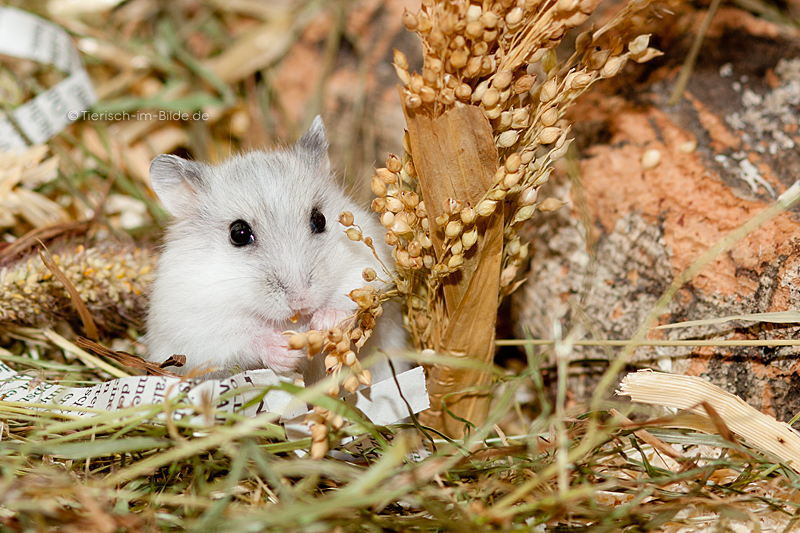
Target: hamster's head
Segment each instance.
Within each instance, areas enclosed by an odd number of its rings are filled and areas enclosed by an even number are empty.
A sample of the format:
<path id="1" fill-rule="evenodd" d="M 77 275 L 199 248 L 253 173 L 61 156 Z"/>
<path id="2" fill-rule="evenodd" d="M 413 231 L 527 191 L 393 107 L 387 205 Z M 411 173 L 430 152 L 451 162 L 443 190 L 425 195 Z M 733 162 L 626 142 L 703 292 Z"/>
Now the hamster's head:
<path id="1" fill-rule="evenodd" d="M 353 208 L 353 203 L 335 182 L 327 154 L 328 145 L 322 120 L 317 117 L 307 132 L 292 146 L 279 151 L 246 153 L 215 166 L 185 160 L 169 155 L 156 156 L 149 168 L 152 188 L 175 219 L 168 232 L 159 270 L 160 282 L 169 286 L 173 295 L 181 294 L 196 306 L 213 306 L 214 311 L 236 317 L 246 315 L 272 324 L 290 327 L 289 320 L 294 317 L 307 318 L 320 309 L 341 306 L 347 292 L 357 287 L 342 288 L 342 269 L 359 273 L 371 259 L 365 245 L 347 240 L 338 221 L 340 212 Z"/>

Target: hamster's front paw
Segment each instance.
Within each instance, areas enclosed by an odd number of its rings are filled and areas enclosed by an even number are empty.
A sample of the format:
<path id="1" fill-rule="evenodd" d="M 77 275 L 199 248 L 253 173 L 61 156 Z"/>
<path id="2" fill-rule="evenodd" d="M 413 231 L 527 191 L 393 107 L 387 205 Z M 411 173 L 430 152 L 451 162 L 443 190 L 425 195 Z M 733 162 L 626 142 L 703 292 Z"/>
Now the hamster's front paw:
<path id="1" fill-rule="evenodd" d="M 316 311 L 313 315 L 310 322 L 310 328 L 315 330 L 324 331 L 340 325 L 344 321 L 345 321 L 353 315 L 353 312 L 342 308 L 324 308 Z"/>
<path id="2" fill-rule="evenodd" d="M 276 329 L 271 329 L 258 334 L 254 340 L 254 347 L 256 352 L 259 356 L 264 367 L 271 369 L 280 374 L 284 374 L 295 371 L 302 356 L 304 355 L 302 351 L 288 349 L 288 337 L 280 331 Z"/>

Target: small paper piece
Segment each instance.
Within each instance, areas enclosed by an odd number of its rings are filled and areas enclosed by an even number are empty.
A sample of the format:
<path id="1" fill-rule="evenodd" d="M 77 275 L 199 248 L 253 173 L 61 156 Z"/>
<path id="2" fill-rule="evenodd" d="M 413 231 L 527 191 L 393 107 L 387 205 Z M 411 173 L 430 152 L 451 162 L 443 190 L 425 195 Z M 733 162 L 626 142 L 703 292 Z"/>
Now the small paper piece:
<path id="1" fill-rule="evenodd" d="M 222 380 L 188 381 L 175 377 L 155 376 L 135 376 L 117 379 L 90 387 L 69 387 L 34 381 L 34 377 L 18 373 L 0 362 L 0 402 L 16 402 L 86 408 L 90 410 L 55 409 L 59 413 L 77 416 L 94 416 L 99 411 L 112 411 L 140 405 L 155 405 L 185 392 L 188 402 L 195 406 L 215 404 L 217 409 L 228 413 L 237 412 L 250 418 L 265 412 L 280 414 L 282 420 L 297 423 L 308 411 L 307 405 L 283 390 L 271 390 L 258 402 L 246 408 L 242 407 L 259 394 L 263 387 L 274 386 L 291 380 L 278 376 L 269 369 L 247 371 Z M 417 367 L 396 376 L 397 382 L 393 379 L 385 380 L 345 397 L 344 401 L 356 407 L 376 425 L 388 425 L 409 416 L 409 406 L 415 414 L 430 406 L 422 367 Z M 240 393 L 218 403 L 220 396 L 236 389 L 244 389 Z M 182 416 L 191 409 L 177 411 L 175 416 Z M 306 436 L 300 431 L 295 438 Z"/>
<path id="2" fill-rule="evenodd" d="M 0 54 L 27 59 L 50 65 L 69 75 L 65 80 L 12 111 L 10 120 L 0 117 L 0 149 L 5 151 L 13 149 L 24 150 L 28 145 L 27 139 L 34 144 L 42 144 L 61 131 L 69 124 L 83 116 L 83 112 L 97 101 L 97 96 L 79 55 L 66 31 L 58 26 L 30 13 L 12 7 L 0 7 Z"/>
<path id="3" fill-rule="evenodd" d="M 729 429 L 757 447 L 772 453 L 786 462 L 795 470 L 800 472 L 800 434 L 787 424 L 755 409 L 738 397 L 699 377 L 669 374 L 647 370 L 642 370 L 626 375 L 616 394 L 629 396 L 635 402 L 686 410 L 709 419 L 709 417 L 700 402 L 707 402 L 717 412 Z"/>

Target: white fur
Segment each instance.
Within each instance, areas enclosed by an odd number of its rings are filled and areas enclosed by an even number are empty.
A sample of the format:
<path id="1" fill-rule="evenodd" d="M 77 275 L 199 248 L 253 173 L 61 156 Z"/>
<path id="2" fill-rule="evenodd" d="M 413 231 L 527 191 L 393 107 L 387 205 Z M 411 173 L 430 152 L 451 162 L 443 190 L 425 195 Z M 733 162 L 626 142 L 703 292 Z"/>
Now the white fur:
<path id="1" fill-rule="evenodd" d="M 314 381 L 324 374 L 321 362 L 307 367 L 304 352 L 288 352 L 282 331 L 326 327 L 357 309 L 346 294 L 366 284 L 360 275 L 365 267 L 373 267 L 381 276 L 382 268 L 364 243 L 349 241 L 337 219 L 342 211 L 352 211 L 365 236 L 371 236 L 386 266 L 392 264 L 390 250 L 383 240 L 383 230 L 375 216 L 345 195 L 330 172 L 324 129 L 319 116 L 298 143 L 284 150 L 247 153 L 214 167 L 158 155 L 151 165 L 151 184 L 175 219 L 167 233 L 150 299 L 146 337 L 151 361 L 162 362 L 174 354 L 186 355 L 187 364 L 177 371 L 183 373 L 208 365 L 220 370 L 205 377 L 224 377 L 236 366 L 243 370 L 267 367 L 284 374 L 303 366 L 307 381 Z M 361 354 L 369 353 L 368 345 L 399 349 L 406 344 L 398 307 L 388 306 L 385 315 L 379 318 L 375 334 Z M 252 227 L 256 241 L 242 248 L 230 244 L 230 223 L 242 219 Z M 325 232 L 313 234 L 310 225 L 311 211 L 315 206 L 326 216 Z M 301 319 L 294 324 L 288 319 L 299 313 Z M 387 377 L 385 367 L 375 378 Z"/>

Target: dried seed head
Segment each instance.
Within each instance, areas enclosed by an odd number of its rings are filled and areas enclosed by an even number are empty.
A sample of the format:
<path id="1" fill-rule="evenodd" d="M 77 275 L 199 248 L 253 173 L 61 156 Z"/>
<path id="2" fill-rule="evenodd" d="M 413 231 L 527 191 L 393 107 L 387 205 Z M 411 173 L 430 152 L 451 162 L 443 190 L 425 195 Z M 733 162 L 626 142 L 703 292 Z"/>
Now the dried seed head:
<path id="1" fill-rule="evenodd" d="M 472 93 L 471 87 L 466 84 L 460 84 L 455 90 L 455 96 L 461 100 L 465 100 L 469 99 Z"/>
<path id="2" fill-rule="evenodd" d="M 386 209 L 390 212 L 394 213 L 398 213 L 403 210 L 403 204 L 401 200 L 397 198 L 393 197 L 385 197 L 386 205 Z"/>
<path id="3" fill-rule="evenodd" d="M 420 89 L 419 93 L 421 100 L 425 103 L 430 103 L 434 102 L 436 97 L 436 93 L 432 87 L 425 86 Z"/>
<path id="4" fill-rule="evenodd" d="M 371 208 L 374 212 L 379 213 L 385 211 L 386 204 L 384 198 L 375 198 L 371 204 Z M 374 188 L 373 191 L 374 193 Z"/>
<path id="5" fill-rule="evenodd" d="M 387 190 L 386 183 L 381 179 L 377 176 L 373 176 L 371 183 L 371 190 L 376 196 L 383 197 L 387 194 Z"/>
<path id="6" fill-rule="evenodd" d="M 531 186 L 529 186 L 520 193 L 518 200 L 518 205 L 522 206 L 526 206 L 531 205 L 535 203 L 538 195 L 538 189 Z"/>
<path id="7" fill-rule="evenodd" d="M 462 254 L 462 253 L 464 249 L 461 239 L 456 239 L 452 244 L 450 248 L 450 251 L 453 255 Z"/>
<path id="8" fill-rule="evenodd" d="M 423 264 L 425 268 L 430 269 L 432 268 L 434 264 L 434 260 L 432 256 L 428 255 L 424 256 L 423 257 Z"/>
<path id="9" fill-rule="evenodd" d="M 439 29 L 434 27 L 430 32 L 427 38 L 427 42 L 434 50 L 441 51 L 446 47 L 447 43 L 446 37 L 444 35 Z"/>
<path id="10" fill-rule="evenodd" d="M 405 172 L 408 176 L 412 178 L 416 176 L 416 172 L 414 164 L 412 160 L 408 160 L 405 164 L 403 168 Z"/>
<path id="11" fill-rule="evenodd" d="M 496 88 L 500 90 L 504 90 L 511 84 L 513 77 L 513 72 L 507 69 L 505 69 L 500 71 L 493 77 L 492 81 L 492 85 Z"/>
<path id="12" fill-rule="evenodd" d="M 351 393 L 355 392 L 358 388 L 359 384 L 358 378 L 353 373 L 344 379 L 343 385 L 344 389 Z"/>
<path id="13" fill-rule="evenodd" d="M 516 109 L 512 112 L 512 116 L 511 127 L 515 129 L 523 129 L 528 127 L 530 116 L 529 108 L 525 107 Z"/>
<path id="14" fill-rule="evenodd" d="M 451 215 L 460 211 L 461 207 L 461 202 L 452 198 L 449 198 L 444 200 L 442 204 L 444 213 L 448 215 Z"/>
<path id="15" fill-rule="evenodd" d="M 445 234 L 448 238 L 452 239 L 458 236 L 461 232 L 463 228 L 463 225 L 460 220 L 453 220 L 448 222 L 445 230 Z"/>
<path id="16" fill-rule="evenodd" d="M 477 227 L 473 227 L 473 228 L 463 233 L 461 238 L 461 242 L 463 246 L 464 250 L 469 250 L 477 241 L 478 234 Z"/>
<path id="17" fill-rule="evenodd" d="M 516 276 L 517 270 L 516 266 L 510 265 L 504 269 L 501 273 L 500 278 L 500 286 L 503 287 L 507 286 L 513 281 Z"/>
<path id="18" fill-rule="evenodd" d="M 412 191 L 404 191 L 406 190 L 400 192 L 400 198 L 403 203 L 409 210 L 413 210 L 419 203 L 419 196 Z"/>
<path id="19" fill-rule="evenodd" d="M 407 249 L 410 257 L 419 257 L 422 251 L 422 247 L 421 243 L 417 240 L 412 240 L 408 245 Z"/>
<path id="20" fill-rule="evenodd" d="M 541 130 L 537 138 L 538 142 L 541 144 L 550 144 L 554 142 L 558 139 L 561 132 L 560 128 L 552 126 L 550 127 L 546 127 Z"/>
<path id="21" fill-rule="evenodd" d="M 464 263 L 464 257 L 462 253 L 457 255 L 453 255 L 448 261 L 448 265 L 447 265 L 450 270 L 454 270 L 459 267 Z"/>
<path id="22" fill-rule="evenodd" d="M 326 425 L 317 423 L 311 426 L 311 438 L 312 442 L 318 442 L 327 439 L 328 429 Z"/>
<path id="23" fill-rule="evenodd" d="M 351 350 L 349 350 L 343 354 L 342 358 L 344 362 L 347 366 L 352 366 L 356 363 L 357 357 L 356 359 L 356 354 Z"/>
<path id="24" fill-rule="evenodd" d="M 393 49 L 393 63 L 398 67 L 404 70 L 407 70 L 409 66 L 406 56 L 403 53 L 396 49 Z"/>
<path id="25" fill-rule="evenodd" d="M 310 357 L 314 355 L 320 351 L 322 347 L 323 341 L 323 337 L 320 331 L 314 330 L 310 330 L 306 333 L 307 347 L 307 352 Z"/>
<path id="26" fill-rule="evenodd" d="M 324 360 L 326 371 L 329 373 L 333 371 L 340 362 L 339 358 L 340 357 L 336 354 L 331 353 L 326 355 Z"/>
<path id="27" fill-rule="evenodd" d="M 466 21 L 469 23 L 479 20 L 483 14 L 481 6 L 473 4 L 468 7 L 466 15 Z"/>
<path id="28" fill-rule="evenodd" d="M 544 212 L 555 211 L 559 209 L 567 203 L 555 198 L 546 198 L 539 206 L 539 210 Z"/>
<path id="29" fill-rule="evenodd" d="M 440 277 L 448 273 L 449 271 L 448 266 L 441 263 L 437 263 L 431 269 L 433 273 L 436 277 Z"/>
<path id="30" fill-rule="evenodd" d="M 415 109 L 421 107 L 422 103 L 422 99 L 419 95 L 412 93 L 406 93 L 405 100 L 405 106 L 410 109 Z"/>
<path id="31" fill-rule="evenodd" d="M 362 238 L 362 234 L 360 230 L 357 228 L 351 227 L 346 230 L 346 233 L 348 237 L 351 241 L 360 241 Z"/>
<path id="32" fill-rule="evenodd" d="M 488 109 L 484 109 L 484 114 L 489 120 L 493 120 L 498 118 L 502 113 L 503 109 L 501 105 L 496 105 L 495 107 Z"/>
<path id="33" fill-rule="evenodd" d="M 371 372 L 367 369 L 363 369 L 358 375 L 358 379 L 362 384 L 366 386 L 370 386 L 372 381 Z"/>
<path id="34" fill-rule="evenodd" d="M 391 226 L 391 231 L 398 235 L 405 235 L 413 232 L 408 220 L 406 213 L 398 213 L 395 217 L 394 222 Z"/>
<path id="35" fill-rule="evenodd" d="M 290 337 L 288 343 L 288 348 L 292 350 L 299 350 L 303 348 L 307 345 L 307 338 L 306 334 L 295 334 Z"/>
<path id="36" fill-rule="evenodd" d="M 501 188 L 497 189 L 494 189 L 489 192 L 487 196 L 489 200 L 499 201 L 503 200 L 507 196 L 507 191 Z"/>
<path id="37" fill-rule="evenodd" d="M 450 56 L 450 65 L 455 69 L 461 69 L 465 67 L 468 63 L 469 59 L 469 51 L 465 48 L 461 48 L 454 51 Z"/>
<path id="38" fill-rule="evenodd" d="M 520 242 L 519 237 L 515 237 L 514 239 L 509 242 L 506 246 L 507 251 L 509 255 L 517 255 L 520 250 Z"/>
<path id="39" fill-rule="evenodd" d="M 419 26 L 418 18 L 412 13 L 406 9 L 402 16 L 402 22 L 406 29 L 410 31 L 416 31 Z"/>
<path id="40" fill-rule="evenodd" d="M 419 201 L 414 211 L 418 218 L 423 219 L 427 218 L 427 214 L 424 201 Z"/>
<path id="41" fill-rule="evenodd" d="M 483 95 L 481 101 L 486 108 L 491 108 L 495 106 L 500 100 L 500 91 L 496 88 L 492 87 L 487 89 Z"/>
<path id="42" fill-rule="evenodd" d="M 402 165 L 400 160 L 397 155 L 393 154 L 389 154 L 386 161 L 386 167 L 390 172 L 395 173 L 399 173 L 402 169 Z"/>
<path id="43" fill-rule="evenodd" d="M 483 25 L 479 20 L 475 20 L 468 23 L 465 32 L 468 37 L 473 40 L 477 40 L 482 37 L 484 30 Z"/>
<path id="44" fill-rule="evenodd" d="M 472 102 L 476 102 L 481 101 L 485 93 L 489 87 L 489 80 L 485 80 L 480 83 L 476 87 L 472 93 L 472 97 L 471 98 Z"/>
<path id="45" fill-rule="evenodd" d="M 340 214 L 339 220 L 340 224 L 347 227 L 353 225 L 354 221 L 354 217 L 352 213 L 348 211 L 345 211 Z"/>
<path id="46" fill-rule="evenodd" d="M 480 202 L 476 207 L 476 211 L 479 216 L 485 217 L 491 215 L 494 211 L 496 207 L 497 202 L 489 199 L 485 199 Z"/>
<path id="47" fill-rule="evenodd" d="M 375 270 L 369 267 L 366 267 L 362 272 L 362 277 L 365 281 L 370 282 L 375 281 L 373 280 L 377 279 L 377 274 Z"/>
<path id="48" fill-rule="evenodd" d="M 647 49 L 649 45 L 650 34 L 646 34 L 639 36 L 628 44 L 628 48 L 630 53 L 632 57 L 636 58 L 640 57 L 644 54 Z"/>
<path id="49" fill-rule="evenodd" d="M 526 74 L 514 81 L 512 85 L 512 89 L 514 93 L 518 94 L 522 94 L 528 92 L 533 86 L 536 80 L 536 76 L 534 75 Z"/>
<path id="50" fill-rule="evenodd" d="M 550 79 L 542 85 L 540 92 L 539 98 L 540 102 L 545 103 L 549 102 L 556 96 L 558 92 L 558 88 L 557 83 L 555 79 Z"/>
<path id="51" fill-rule="evenodd" d="M 398 236 L 394 233 L 390 231 L 387 231 L 384 236 L 384 239 L 387 245 L 391 246 L 395 246 L 398 244 L 399 240 Z"/>
<path id="52" fill-rule="evenodd" d="M 395 216 L 391 211 L 386 211 L 380 218 L 381 223 L 384 227 L 389 228 L 394 224 Z"/>
<path id="53" fill-rule="evenodd" d="M 518 7 L 515 7 L 506 14 L 505 19 L 506 24 L 511 28 L 517 26 L 522 20 L 524 14 L 522 8 Z"/>
<path id="54" fill-rule="evenodd" d="M 396 74 L 405 86 L 409 85 L 411 81 L 411 74 L 406 70 L 402 68 L 395 64 L 393 64 Z"/>
<path id="55" fill-rule="evenodd" d="M 518 153 L 511 153 L 506 159 L 504 166 L 506 173 L 514 173 L 518 171 L 520 167 L 522 162 L 521 157 Z"/>
<path id="56" fill-rule="evenodd" d="M 342 340 L 343 335 L 342 330 L 338 327 L 333 327 L 327 331 L 326 337 L 328 341 L 333 343 L 337 343 Z"/>
<path id="57" fill-rule="evenodd" d="M 499 22 L 499 18 L 497 14 L 491 11 L 487 11 L 481 15 L 480 20 L 484 27 L 491 29 L 495 28 Z"/>
<path id="58" fill-rule="evenodd" d="M 521 222 L 529 219 L 533 214 L 535 210 L 535 205 L 530 205 L 528 206 L 520 207 L 517 211 L 514 216 L 514 222 Z"/>
<path id="59" fill-rule="evenodd" d="M 377 296 L 375 288 L 369 284 L 368 286 L 350 291 L 349 295 L 350 299 L 358 305 L 362 309 L 369 309 L 373 304 Z M 342 348 L 336 347 L 341 352 L 345 351 L 349 348 L 349 344 Z"/>
<path id="60" fill-rule="evenodd" d="M 436 217 L 435 221 L 436 225 L 440 227 L 446 225 L 450 217 L 445 213 L 443 213 Z"/>
<path id="61" fill-rule="evenodd" d="M 541 114 L 540 118 L 540 122 L 545 126 L 551 126 L 556 123 L 559 117 L 559 112 L 558 107 L 554 106 L 547 109 Z"/>
<path id="62" fill-rule="evenodd" d="M 569 88 L 578 90 L 586 88 L 592 81 L 593 77 L 592 75 L 585 72 L 576 72 L 570 82 L 567 86 Z"/>
<path id="63" fill-rule="evenodd" d="M 417 240 L 425 250 L 431 247 L 432 243 L 430 239 L 427 234 L 422 233 L 418 236 Z"/>
<path id="64" fill-rule="evenodd" d="M 600 71 L 600 76 L 604 78 L 609 78 L 617 75 L 625 65 L 627 59 L 623 56 L 615 56 L 608 59 L 608 60 L 605 64 Z"/>
<path id="65" fill-rule="evenodd" d="M 517 185 L 521 178 L 523 173 L 518 171 L 519 172 L 511 173 L 506 175 L 503 180 L 503 185 L 502 183 L 504 189 L 510 189 Z"/>
<path id="66" fill-rule="evenodd" d="M 519 137 L 519 132 L 515 130 L 508 130 L 500 134 L 497 141 L 497 145 L 500 147 L 507 148 L 513 146 L 517 141 Z"/>
<path id="67" fill-rule="evenodd" d="M 325 457 L 325 456 L 328 451 L 328 443 L 327 439 L 317 442 L 312 442 L 309 454 L 311 459 L 316 460 L 320 460 Z"/>
<path id="68" fill-rule="evenodd" d="M 470 206 L 468 206 L 461 210 L 460 215 L 461 220 L 464 225 L 468 225 L 473 223 L 476 217 L 475 209 Z"/>
<path id="69" fill-rule="evenodd" d="M 342 354 L 349 350 L 350 346 L 350 342 L 349 335 L 348 336 L 343 338 L 342 340 L 337 343 L 336 344 L 336 348 L 335 346 L 336 351 Z"/>
<path id="70" fill-rule="evenodd" d="M 587 63 L 590 69 L 595 70 L 599 70 L 603 67 L 610 56 L 612 50 L 604 50 L 596 50 L 591 53 Z"/>

